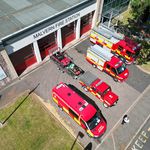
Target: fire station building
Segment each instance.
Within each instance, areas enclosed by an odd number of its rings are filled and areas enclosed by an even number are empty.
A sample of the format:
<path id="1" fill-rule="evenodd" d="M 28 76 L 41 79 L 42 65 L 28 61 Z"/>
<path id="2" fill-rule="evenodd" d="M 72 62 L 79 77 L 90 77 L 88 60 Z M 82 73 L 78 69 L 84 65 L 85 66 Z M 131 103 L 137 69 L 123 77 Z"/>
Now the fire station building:
<path id="1" fill-rule="evenodd" d="M 79 39 L 83 38 L 88 35 L 88 31 L 90 31 L 92 23 L 92 20 L 96 6 L 96 0 L 54 0 L 20 0 L 4 0 L 0 2 L 0 58 L 0 88 L 15 79 L 22 75 L 25 71 L 34 66 L 36 67 L 43 62 L 48 58 L 49 54 L 59 49 L 63 50 L 70 46 L 73 42 L 77 42 Z M 110 1 L 106 1 L 104 5 L 110 4 Z"/>

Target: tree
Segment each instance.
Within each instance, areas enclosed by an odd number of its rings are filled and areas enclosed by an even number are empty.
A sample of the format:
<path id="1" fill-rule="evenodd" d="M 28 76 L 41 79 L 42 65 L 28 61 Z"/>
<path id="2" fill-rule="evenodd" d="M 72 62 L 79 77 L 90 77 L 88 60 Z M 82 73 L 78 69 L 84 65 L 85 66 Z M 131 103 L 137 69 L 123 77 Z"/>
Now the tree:
<path id="1" fill-rule="evenodd" d="M 137 64 L 141 65 L 144 64 L 148 64 L 146 63 L 150 61 L 150 52 L 149 43 L 145 41 L 142 41 L 142 48 L 140 52 L 139 56 L 137 60 Z"/>
<path id="2" fill-rule="evenodd" d="M 138 20 L 137 21 L 137 23 L 145 23 L 148 19 L 150 16 L 150 1 L 148 0 L 131 0 L 130 6 L 131 6 L 132 13 L 134 17 L 134 19 Z"/>

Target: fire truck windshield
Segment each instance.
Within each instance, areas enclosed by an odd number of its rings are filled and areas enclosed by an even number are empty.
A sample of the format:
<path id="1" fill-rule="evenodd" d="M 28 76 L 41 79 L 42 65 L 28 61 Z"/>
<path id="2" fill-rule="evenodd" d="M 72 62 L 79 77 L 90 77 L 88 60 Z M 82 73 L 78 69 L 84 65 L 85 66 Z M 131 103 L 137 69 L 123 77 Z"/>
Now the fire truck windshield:
<path id="1" fill-rule="evenodd" d="M 88 127 L 91 131 L 93 129 L 99 124 L 100 120 L 100 113 L 99 112 L 95 112 L 97 113 L 88 121 L 87 122 Z"/>
<path id="2" fill-rule="evenodd" d="M 126 70 L 126 67 L 124 63 L 123 62 L 122 66 L 121 66 L 117 68 L 116 69 L 118 74 L 120 74 Z"/>

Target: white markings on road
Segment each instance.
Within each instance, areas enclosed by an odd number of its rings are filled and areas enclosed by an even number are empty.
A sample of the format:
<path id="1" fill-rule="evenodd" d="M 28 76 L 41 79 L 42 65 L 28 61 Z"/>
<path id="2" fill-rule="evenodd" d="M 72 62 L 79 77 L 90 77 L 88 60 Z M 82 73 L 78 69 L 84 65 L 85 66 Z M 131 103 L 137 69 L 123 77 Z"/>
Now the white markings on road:
<path id="1" fill-rule="evenodd" d="M 148 137 L 145 131 L 142 131 L 140 135 L 138 136 L 136 142 L 135 140 L 135 145 L 133 145 L 133 150 L 136 148 L 134 147 L 137 147 L 141 149 L 142 149 L 144 143 L 146 143 L 146 142 L 148 138 Z M 127 150 L 127 149 L 130 145 L 134 139 L 143 127 L 150 117 L 150 114 L 149 114 L 145 121 L 144 121 L 140 127 L 130 141 L 126 147 L 125 150 Z M 142 143 L 142 144 L 139 142 L 140 140 Z"/>
<path id="2" fill-rule="evenodd" d="M 111 134 L 113 142 L 114 150 L 116 150 L 116 147 L 114 137 L 112 132 Z"/>
<path id="3" fill-rule="evenodd" d="M 115 131 L 115 127 L 116 129 L 118 125 L 119 126 L 122 119 L 122 117 L 121 117 L 111 130 L 106 134 L 106 136 L 102 139 L 100 144 L 98 145 L 97 146 L 95 150 L 99 150 L 99 148 L 108 137 L 113 131 L 114 129 Z M 148 86 L 147 87 L 143 92 L 133 103 L 124 114 L 124 115 L 128 113 L 133 109 L 131 108 L 135 108 L 134 107 L 146 92 L 150 89 L 150 85 Z"/>

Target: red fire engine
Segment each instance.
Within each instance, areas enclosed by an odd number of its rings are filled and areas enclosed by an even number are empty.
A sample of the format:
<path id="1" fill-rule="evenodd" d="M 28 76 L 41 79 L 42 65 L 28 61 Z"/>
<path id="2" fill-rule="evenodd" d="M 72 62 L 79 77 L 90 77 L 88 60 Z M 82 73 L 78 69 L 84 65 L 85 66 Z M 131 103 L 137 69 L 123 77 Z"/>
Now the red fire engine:
<path id="1" fill-rule="evenodd" d="M 79 82 L 82 86 L 86 92 L 88 91 L 95 95 L 95 96 L 103 102 L 104 107 L 106 107 L 106 108 L 114 105 L 117 104 L 118 98 L 118 96 L 114 93 L 112 92 L 111 88 L 108 84 L 104 82 L 93 74 L 90 72 L 89 71 L 85 72 L 79 79 Z"/>
<path id="2" fill-rule="evenodd" d="M 76 79 L 85 72 L 80 68 L 80 67 L 75 64 L 70 56 L 65 52 L 59 52 L 59 51 L 53 54 L 51 54 L 50 58 L 57 64 L 59 71 L 60 69 L 63 73 L 65 72 L 70 75 L 75 79 Z"/>
<path id="3" fill-rule="evenodd" d="M 82 95 L 77 92 L 70 86 L 62 82 L 52 89 L 52 95 L 54 102 L 56 102 L 59 107 L 63 110 L 79 124 L 87 133 L 90 137 L 94 137 L 97 138 L 103 135 L 106 130 L 106 122 L 102 115 L 100 111 L 96 109 L 93 105 L 89 103 L 84 99 Z"/>
<path id="4" fill-rule="evenodd" d="M 106 46 L 111 49 L 112 52 L 114 52 L 119 55 L 124 57 L 126 59 L 126 63 L 129 64 L 130 64 L 135 61 L 139 54 L 141 48 L 141 44 L 138 44 L 136 43 L 132 40 L 127 37 L 120 34 L 115 31 L 103 26 L 98 26 L 100 27 L 96 27 L 91 30 L 90 39 L 91 42 L 95 44 L 102 45 Z"/>
<path id="5" fill-rule="evenodd" d="M 89 47 L 87 51 L 86 60 L 93 65 L 93 67 L 100 69 L 101 71 L 105 71 L 108 74 L 112 76 L 115 81 L 123 81 L 128 78 L 129 73 L 128 70 L 123 62 L 116 56 L 112 54 L 108 48 L 104 47 L 103 48 L 97 45 L 95 45 L 90 47 Z"/>

